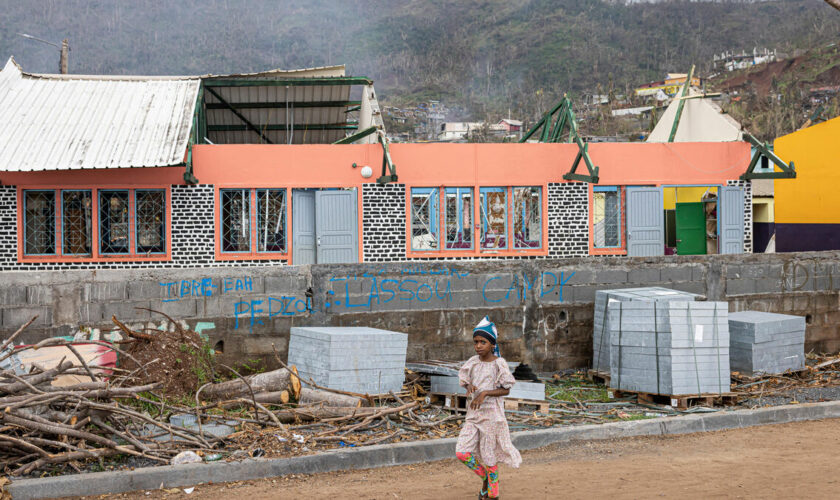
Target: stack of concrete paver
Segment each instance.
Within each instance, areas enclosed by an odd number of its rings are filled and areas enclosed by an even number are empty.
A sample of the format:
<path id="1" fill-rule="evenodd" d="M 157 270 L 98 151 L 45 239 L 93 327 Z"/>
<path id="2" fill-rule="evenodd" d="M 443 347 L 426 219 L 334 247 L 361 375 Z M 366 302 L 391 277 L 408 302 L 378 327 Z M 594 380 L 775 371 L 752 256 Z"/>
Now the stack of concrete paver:
<path id="1" fill-rule="evenodd" d="M 728 307 L 725 302 L 702 302 L 670 301 L 662 303 L 654 301 L 615 301 L 608 304 L 608 311 L 611 345 L 610 371 L 612 388 L 630 391 L 668 395 L 686 395 L 730 392 L 730 381 Z"/>
<path id="2" fill-rule="evenodd" d="M 304 380 L 311 378 L 319 385 L 334 389 L 360 393 L 376 394 L 401 391 L 404 382 L 407 339 L 407 334 L 365 327 L 291 327 L 288 355 L 288 363 L 297 367 L 300 375 Z"/>
<path id="3" fill-rule="evenodd" d="M 610 331 L 609 318 L 607 314 L 607 307 L 610 300 L 623 302 L 632 301 L 648 301 L 665 302 L 673 300 L 690 301 L 697 300 L 700 296 L 696 294 L 659 287 L 645 287 L 641 288 L 633 288 L 596 291 L 595 300 L 595 309 L 593 321 L 594 326 L 593 333 L 593 370 L 604 372 L 610 372 Z"/>
<path id="4" fill-rule="evenodd" d="M 521 381 L 517 380 L 515 384 L 511 389 L 507 398 L 534 400 L 545 400 L 545 384 L 532 382 Z M 452 394 L 466 394 L 466 389 L 460 386 L 458 377 L 433 375 L 430 377 L 431 387 L 431 392 L 435 393 Z"/>
<path id="5" fill-rule="evenodd" d="M 745 311 L 729 314 L 731 369 L 747 375 L 760 374 L 778 374 L 790 370 L 799 370 L 805 367 L 804 345 L 806 324 L 805 317 L 755 311 Z"/>

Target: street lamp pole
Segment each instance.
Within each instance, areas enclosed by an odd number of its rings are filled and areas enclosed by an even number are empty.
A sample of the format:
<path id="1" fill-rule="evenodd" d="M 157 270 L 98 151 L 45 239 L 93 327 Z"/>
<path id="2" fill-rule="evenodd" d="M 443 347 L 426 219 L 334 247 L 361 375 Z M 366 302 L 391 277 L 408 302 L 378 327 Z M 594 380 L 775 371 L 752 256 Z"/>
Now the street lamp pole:
<path id="1" fill-rule="evenodd" d="M 59 70 L 60 74 L 68 74 L 68 67 L 69 51 L 70 51 L 68 38 L 63 39 L 61 45 L 24 33 L 17 33 L 19 36 L 53 46 L 59 49 L 60 51 Z"/>

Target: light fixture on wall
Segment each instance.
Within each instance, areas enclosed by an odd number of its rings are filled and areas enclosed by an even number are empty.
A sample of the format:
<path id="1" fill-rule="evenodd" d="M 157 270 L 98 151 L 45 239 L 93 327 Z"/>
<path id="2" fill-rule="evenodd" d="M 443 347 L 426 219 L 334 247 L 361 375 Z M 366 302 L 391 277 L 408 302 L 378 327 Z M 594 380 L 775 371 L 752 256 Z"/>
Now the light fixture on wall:
<path id="1" fill-rule="evenodd" d="M 361 176 L 366 179 L 371 177 L 373 173 L 372 168 L 369 166 L 363 166 L 361 169 Z"/>

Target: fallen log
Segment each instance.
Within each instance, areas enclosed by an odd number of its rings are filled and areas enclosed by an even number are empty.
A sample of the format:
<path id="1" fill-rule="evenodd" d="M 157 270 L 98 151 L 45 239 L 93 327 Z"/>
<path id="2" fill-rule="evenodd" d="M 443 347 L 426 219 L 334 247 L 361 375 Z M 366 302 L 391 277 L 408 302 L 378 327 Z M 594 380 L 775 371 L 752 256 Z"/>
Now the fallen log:
<path id="1" fill-rule="evenodd" d="M 201 394 L 210 399 L 233 399 L 241 397 L 250 397 L 252 388 L 254 393 L 287 391 L 297 399 L 300 394 L 301 385 L 297 376 L 287 369 L 283 368 L 277 370 L 248 376 L 243 378 L 206 386 Z"/>
<path id="2" fill-rule="evenodd" d="M 298 401 L 301 404 L 313 404 L 318 403 L 328 407 L 356 407 L 369 406 L 367 399 L 325 391 L 318 389 L 302 388 L 300 394 Z"/>
<path id="3" fill-rule="evenodd" d="M 273 413 L 282 423 L 292 423 L 296 421 L 309 421 L 333 418 L 356 416 L 365 417 L 374 415 L 382 408 L 368 407 L 314 407 L 310 408 L 302 408 L 283 410 Z"/>

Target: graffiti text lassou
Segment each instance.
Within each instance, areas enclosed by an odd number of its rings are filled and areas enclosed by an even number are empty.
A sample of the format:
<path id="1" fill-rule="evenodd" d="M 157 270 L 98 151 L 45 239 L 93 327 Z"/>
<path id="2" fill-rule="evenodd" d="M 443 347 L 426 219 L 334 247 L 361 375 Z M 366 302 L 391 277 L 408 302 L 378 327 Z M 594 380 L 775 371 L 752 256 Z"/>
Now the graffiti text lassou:
<path id="1" fill-rule="evenodd" d="M 377 272 L 348 276 L 335 276 L 328 278 L 332 286 L 323 296 L 323 311 L 328 313 L 339 308 L 344 311 L 362 308 L 375 312 L 379 307 L 394 302 L 418 302 L 455 301 L 458 296 L 452 291 L 459 288 L 452 284 L 466 279 L 470 274 L 447 268 L 436 270 L 427 270 L 419 268 L 407 268 L 395 273 L 382 269 Z M 180 280 L 160 283 L 164 302 L 171 302 L 183 299 L 222 296 L 236 296 L 232 309 L 235 330 L 246 325 L 251 333 L 256 325 L 265 326 L 264 319 L 312 314 L 316 311 L 312 297 L 322 296 L 309 290 L 304 297 L 289 296 L 266 296 L 245 300 L 242 294 L 253 293 L 254 287 L 252 277 L 235 278 L 204 278 L 196 280 Z M 514 274 L 506 276 L 492 276 L 461 287 L 461 293 L 481 294 L 483 301 L 489 305 L 501 303 L 510 299 L 525 300 L 531 293 L 538 300 L 555 293 L 558 301 L 563 302 L 563 288 L 575 273 L 555 273 L 546 271 L 530 278 L 525 274 Z"/>

